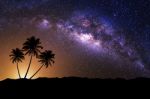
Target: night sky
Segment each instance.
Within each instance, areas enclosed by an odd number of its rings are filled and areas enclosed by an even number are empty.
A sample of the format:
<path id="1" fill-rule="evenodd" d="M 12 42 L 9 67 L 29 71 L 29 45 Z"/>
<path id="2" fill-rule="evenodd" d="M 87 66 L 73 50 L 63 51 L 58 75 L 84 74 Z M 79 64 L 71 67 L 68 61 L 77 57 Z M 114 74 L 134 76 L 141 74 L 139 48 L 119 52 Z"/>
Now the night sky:
<path id="1" fill-rule="evenodd" d="M 12 49 L 17 47 L 22 48 L 22 45 L 26 39 L 32 36 L 37 36 L 35 37 L 40 38 L 44 49 L 51 50 L 56 54 L 55 63 L 53 66 L 47 69 L 44 68 L 36 77 L 62 77 L 75 76 L 79 77 L 100 78 L 116 78 L 120 77 L 125 78 L 146 77 L 150 77 L 150 10 L 150 0 L 1 0 L 0 3 L 0 79 L 11 78 L 17 78 L 16 65 L 11 63 L 9 55 L 11 50 Z M 29 62 L 29 58 L 30 57 L 26 56 L 26 60 L 19 64 L 19 67 L 21 71 L 21 75 L 24 75 Z M 30 71 L 29 76 L 37 69 L 40 65 L 34 57 L 34 62 L 32 63 L 32 67 Z"/>

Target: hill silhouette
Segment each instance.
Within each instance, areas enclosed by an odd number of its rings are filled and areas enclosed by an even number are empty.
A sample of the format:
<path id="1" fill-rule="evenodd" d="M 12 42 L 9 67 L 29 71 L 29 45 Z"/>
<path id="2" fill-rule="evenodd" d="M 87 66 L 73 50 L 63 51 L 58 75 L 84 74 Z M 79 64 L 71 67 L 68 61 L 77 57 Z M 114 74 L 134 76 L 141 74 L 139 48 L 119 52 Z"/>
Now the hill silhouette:
<path id="1" fill-rule="evenodd" d="M 35 96 L 35 97 L 39 96 L 48 97 L 46 96 L 54 97 L 58 97 L 60 96 L 55 94 L 60 94 L 60 92 L 63 96 L 73 95 L 77 95 L 82 94 L 83 96 L 85 91 L 86 92 L 89 92 L 84 95 L 91 95 L 93 91 L 95 95 L 96 93 L 94 92 L 104 92 L 102 93 L 109 92 L 114 92 L 114 90 L 130 90 L 127 88 L 133 88 L 131 89 L 138 88 L 139 88 L 144 85 L 145 86 L 145 84 L 148 85 L 150 84 L 150 79 L 146 78 L 139 78 L 128 80 L 117 78 L 119 79 L 91 79 L 87 78 L 71 77 L 65 77 L 63 78 L 40 78 L 31 80 L 25 79 L 7 79 L 0 82 L 0 96 L 3 97 L 19 97 L 20 95 L 24 97 L 29 96 Z M 147 86 L 145 87 L 147 88 L 149 87 Z M 66 93 L 64 94 L 61 93 Z M 99 91 L 96 91 L 97 90 Z M 91 94 L 88 94 L 89 93 Z"/>

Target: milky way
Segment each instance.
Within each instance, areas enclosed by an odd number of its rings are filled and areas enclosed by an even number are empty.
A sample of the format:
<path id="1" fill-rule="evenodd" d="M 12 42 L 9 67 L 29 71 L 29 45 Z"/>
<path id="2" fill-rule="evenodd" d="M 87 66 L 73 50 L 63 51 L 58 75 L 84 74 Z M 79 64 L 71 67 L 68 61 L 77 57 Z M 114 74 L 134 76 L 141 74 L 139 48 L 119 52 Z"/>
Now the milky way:
<path id="1" fill-rule="evenodd" d="M 105 23 L 105 20 L 101 20 L 101 18 L 95 16 L 89 13 L 87 15 L 87 12 L 74 12 L 77 14 L 73 14 L 73 17 L 72 17 L 68 20 L 66 22 L 58 23 L 57 25 L 58 29 L 59 29 L 65 33 L 70 38 L 87 47 L 88 47 L 94 51 L 100 52 L 98 54 L 104 53 L 106 54 L 119 55 L 119 57 L 126 58 L 130 61 L 136 65 L 138 65 L 139 68 L 143 69 L 144 67 L 144 65 L 141 60 L 140 57 L 134 48 L 130 47 L 131 46 L 127 44 L 126 39 L 125 39 L 123 34 L 121 35 L 117 35 L 116 33 L 117 31 L 110 25 L 109 27 L 109 24 Z"/>
<path id="2" fill-rule="evenodd" d="M 70 76 L 92 77 L 105 78 L 114 78 L 119 77 L 130 78 L 142 76 L 149 77 L 150 69 L 149 65 L 150 63 L 150 54 L 149 49 L 150 43 L 150 19 L 149 21 L 150 2 L 143 0 L 139 1 L 135 0 L 108 0 L 110 1 L 102 0 L 64 0 L 23 0 L 19 2 L 16 0 L 5 0 L 0 3 L 2 9 L 0 9 L 1 12 L 0 17 L 0 53 L 4 52 L 8 54 L 7 55 L 2 54 L 0 58 L 2 60 L 4 56 L 4 62 L 1 62 L 0 66 L 3 65 L 7 67 L 7 63 L 11 64 L 7 56 L 12 47 L 16 47 L 21 46 L 22 41 L 28 37 L 34 35 L 40 38 L 44 45 L 46 49 L 50 49 L 54 51 L 56 55 L 56 64 L 54 64 L 53 72 L 50 69 L 48 73 L 43 72 L 43 75 L 55 77 Z M 4 44 L 7 46 L 2 46 Z"/>

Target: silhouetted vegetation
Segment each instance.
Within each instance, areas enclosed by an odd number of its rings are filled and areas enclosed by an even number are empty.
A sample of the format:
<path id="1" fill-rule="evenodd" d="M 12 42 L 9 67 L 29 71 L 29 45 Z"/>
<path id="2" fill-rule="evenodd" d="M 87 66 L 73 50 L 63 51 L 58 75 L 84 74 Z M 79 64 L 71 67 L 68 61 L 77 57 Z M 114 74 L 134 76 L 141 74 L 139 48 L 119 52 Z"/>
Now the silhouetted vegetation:
<path id="1" fill-rule="evenodd" d="M 54 59 L 53 61 L 55 54 L 52 53 L 52 51 L 47 51 L 46 49 L 46 51 L 41 53 L 41 56 L 40 54 L 38 58 L 41 59 L 38 61 L 42 64 L 41 67 L 33 74 L 34 75 L 29 78 L 32 79 L 42 68 L 44 65 L 47 69 L 49 65 L 50 67 L 53 62 L 54 64 Z"/>
<path id="2" fill-rule="evenodd" d="M 30 59 L 28 67 L 26 72 L 24 78 L 27 78 L 27 76 L 31 66 L 32 60 L 32 59 L 35 55 L 38 60 L 39 58 L 39 61 L 41 64 L 40 68 L 29 78 L 32 79 L 42 68 L 44 66 L 47 68 L 50 64 L 51 66 L 53 62 L 54 63 L 55 54 L 52 54 L 54 53 L 50 50 L 46 50 L 45 52 L 41 52 L 41 49 L 43 49 L 42 45 L 41 47 L 41 43 L 40 39 L 33 36 L 29 38 L 27 38 L 27 40 L 23 43 L 23 47 L 21 51 L 19 48 L 13 49 L 12 49 L 10 57 L 11 57 L 12 63 L 17 63 L 17 69 L 19 77 L 20 79 L 21 77 L 18 65 L 19 62 L 23 62 L 21 61 L 24 60 L 24 56 L 27 55 L 31 58 Z"/>
<path id="3" fill-rule="evenodd" d="M 32 60 L 33 55 L 34 56 L 38 57 L 39 53 L 40 53 L 40 49 L 44 49 L 43 48 L 41 45 L 40 39 L 36 38 L 33 36 L 32 37 L 27 39 L 25 43 L 23 45 L 23 50 L 25 53 L 25 55 L 29 55 L 30 56 L 30 60 L 29 65 L 28 67 L 24 78 L 26 78 L 30 68 Z"/>
<path id="4" fill-rule="evenodd" d="M 25 59 L 23 52 L 21 52 L 23 51 L 18 48 L 14 49 L 13 48 L 10 55 L 12 62 L 12 63 L 16 63 L 17 65 L 17 69 L 19 78 L 21 78 L 21 77 L 18 65 L 19 62 L 23 62 L 21 61 Z"/>

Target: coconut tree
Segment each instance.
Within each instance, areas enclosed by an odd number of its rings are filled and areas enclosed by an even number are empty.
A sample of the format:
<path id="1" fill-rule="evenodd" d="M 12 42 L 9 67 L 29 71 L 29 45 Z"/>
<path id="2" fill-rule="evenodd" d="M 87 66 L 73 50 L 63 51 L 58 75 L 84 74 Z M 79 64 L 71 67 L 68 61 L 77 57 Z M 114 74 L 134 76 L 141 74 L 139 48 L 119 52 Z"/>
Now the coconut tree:
<path id="1" fill-rule="evenodd" d="M 45 66 L 47 68 L 49 67 L 47 66 L 52 66 L 52 63 L 54 63 L 55 54 L 53 54 L 53 52 L 49 50 L 45 50 L 47 51 L 41 53 L 38 58 L 39 58 L 39 61 L 41 64 L 40 68 L 29 78 L 31 79 Z"/>
<path id="2" fill-rule="evenodd" d="M 12 49 L 11 54 L 9 56 L 11 57 L 12 63 L 16 63 L 17 65 L 17 69 L 19 78 L 21 78 L 21 77 L 18 64 L 19 62 L 23 62 L 21 61 L 25 59 L 23 52 L 21 52 L 23 51 L 18 48 L 14 49 Z"/>
<path id="3" fill-rule="evenodd" d="M 26 78 L 28 73 L 31 66 L 32 61 L 32 57 L 34 56 L 38 57 L 39 52 L 40 54 L 40 49 L 44 49 L 43 48 L 41 45 L 40 39 L 39 38 L 35 38 L 33 35 L 32 37 L 28 38 L 27 39 L 23 45 L 23 50 L 25 53 L 25 55 L 29 55 L 30 57 L 30 59 L 28 67 L 25 75 L 24 78 Z"/>

